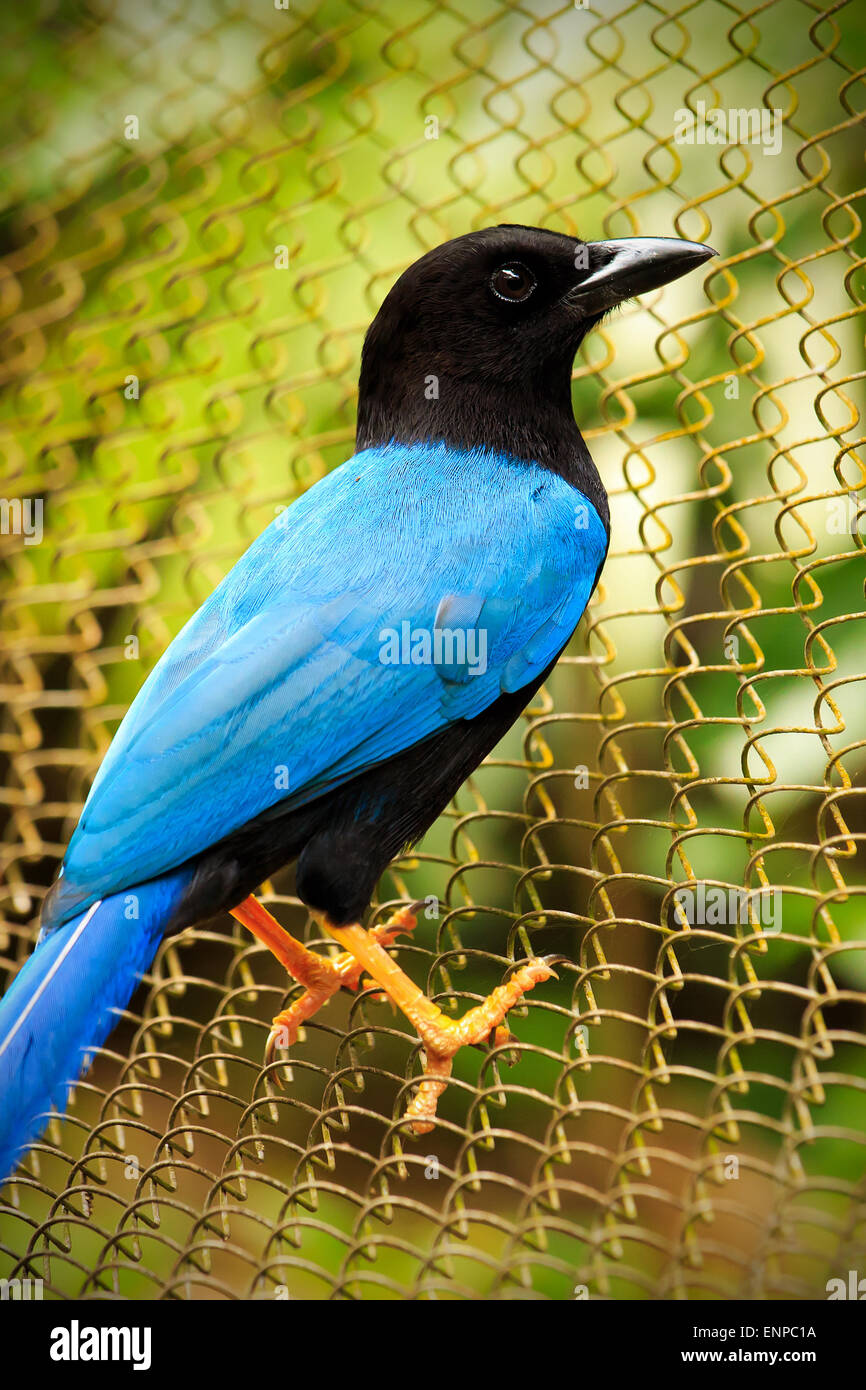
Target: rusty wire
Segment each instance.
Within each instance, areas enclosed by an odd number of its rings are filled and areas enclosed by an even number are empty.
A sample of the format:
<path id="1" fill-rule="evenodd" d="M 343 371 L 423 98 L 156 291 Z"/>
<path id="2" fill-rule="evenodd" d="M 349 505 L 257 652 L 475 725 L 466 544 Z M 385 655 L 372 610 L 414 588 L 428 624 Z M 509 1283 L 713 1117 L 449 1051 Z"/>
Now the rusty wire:
<path id="1" fill-rule="evenodd" d="M 589 236 L 680 233 L 721 247 L 707 275 L 634 304 L 590 340 L 576 369 L 575 399 L 612 498 L 613 552 L 585 623 L 547 688 L 416 853 L 385 877 L 375 914 L 420 895 L 440 899 L 397 955 L 414 977 L 456 1008 L 482 996 L 527 950 L 563 949 L 574 962 L 511 1019 L 518 1044 L 461 1062 L 429 1139 L 407 1140 L 399 1119 L 420 1067 L 416 1039 L 368 993 L 331 1002 L 285 1061 L 261 1069 L 268 1022 L 286 998 L 286 982 L 266 953 L 227 918 L 170 939 L 69 1106 L 3 1192 L 0 1275 L 36 1275 L 51 1296 L 384 1298 L 813 1297 L 866 1253 L 866 933 L 863 929 L 863 562 L 859 384 L 862 379 L 862 74 L 851 6 L 771 0 L 747 12 L 731 4 L 445 4 L 140 7 L 91 1 L 75 13 L 54 4 L 3 18 L 12 67 L 3 101 L 2 432 L 4 496 L 45 498 L 45 539 L 36 547 L 2 536 L 8 574 L 3 605 L 3 965 L 8 979 L 32 947 L 39 904 L 118 719 L 163 646 L 274 511 L 350 452 L 360 335 L 396 272 L 441 238 L 498 221 L 534 222 Z M 675 139 L 676 111 L 698 103 L 782 111 L 784 138 L 775 157 L 751 143 L 692 146 Z M 690 923 L 674 895 L 699 884 L 753 892 L 748 921 Z M 308 930 L 288 876 L 264 887 L 263 897 L 291 930 Z M 780 893 L 782 930 L 768 930 L 754 906 Z M 87 93 L 72 110 L 56 93 Z"/>

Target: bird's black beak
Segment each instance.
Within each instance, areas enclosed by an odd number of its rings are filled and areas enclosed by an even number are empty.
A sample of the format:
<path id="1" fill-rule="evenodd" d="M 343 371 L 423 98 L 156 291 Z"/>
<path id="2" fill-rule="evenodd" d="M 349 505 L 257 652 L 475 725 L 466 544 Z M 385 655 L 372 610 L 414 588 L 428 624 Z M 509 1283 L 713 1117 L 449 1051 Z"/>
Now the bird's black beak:
<path id="1" fill-rule="evenodd" d="M 568 303 L 588 317 L 601 314 L 631 297 L 660 287 L 681 277 L 718 253 L 708 245 L 674 238 L 642 237 L 585 243 L 578 251 L 576 266 L 580 269 L 581 252 L 586 263 L 586 273 L 566 296 Z"/>

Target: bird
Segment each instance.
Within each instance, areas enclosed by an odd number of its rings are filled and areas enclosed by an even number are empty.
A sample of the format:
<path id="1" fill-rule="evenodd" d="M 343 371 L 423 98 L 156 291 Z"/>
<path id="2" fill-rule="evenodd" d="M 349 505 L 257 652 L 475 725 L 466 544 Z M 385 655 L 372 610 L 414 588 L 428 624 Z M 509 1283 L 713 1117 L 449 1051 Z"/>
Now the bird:
<path id="1" fill-rule="evenodd" d="M 506 1015 L 527 991 L 554 976 L 552 958 L 532 956 L 459 1020 L 448 1016 L 410 979 L 387 948 L 417 924 L 411 905 L 368 930 L 362 925 L 379 879 L 393 859 L 415 845 L 525 708 L 571 639 L 599 579 L 611 539 L 608 497 L 572 411 L 571 382 L 575 355 L 587 333 L 622 302 L 681 277 L 717 253 L 706 245 L 668 236 L 588 241 L 552 229 L 503 224 L 469 232 L 428 250 L 397 278 L 367 330 L 361 354 L 355 452 L 279 512 L 170 643 L 135 697 L 98 770 L 56 879 L 45 896 L 36 946 L 0 1001 L 0 1176 L 9 1174 L 38 1137 L 150 967 L 161 938 L 228 911 L 274 954 L 303 992 L 274 1019 L 265 1053 L 268 1062 L 337 991 L 368 979 L 403 1012 L 420 1036 L 423 1072 L 403 1118 L 410 1133 L 429 1133 L 458 1048 L 508 1037 Z M 297 895 L 337 953 L 319 954 L 289 934 L 254 895 L 262 883 L 294 861 Z"/>

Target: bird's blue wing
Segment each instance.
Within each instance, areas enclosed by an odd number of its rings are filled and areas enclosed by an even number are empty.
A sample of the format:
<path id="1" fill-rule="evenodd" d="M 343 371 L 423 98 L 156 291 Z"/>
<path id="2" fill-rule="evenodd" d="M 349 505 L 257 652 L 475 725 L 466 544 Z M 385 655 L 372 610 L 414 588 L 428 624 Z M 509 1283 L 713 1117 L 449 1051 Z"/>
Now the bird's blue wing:
<path id="1" fill-rule="evenodd" d="M 456 452 L 442 445 L 392 446 L 363 452 L 326 477 L 268 526 L 170 646 L 130 708 L 97 775 L 66 857 L 49 929 L 97 898 L 153 877 L 186 861 L 279 801 L 300 805 L 457 720 L 473 717 L 497 698 L 537 678 L 565 644 L 583 613 L 608 543 L 603 524 L 581 494 L 547 469 L 484 451 Z M 444 631 L 441 650 L 430 648 Z"/>

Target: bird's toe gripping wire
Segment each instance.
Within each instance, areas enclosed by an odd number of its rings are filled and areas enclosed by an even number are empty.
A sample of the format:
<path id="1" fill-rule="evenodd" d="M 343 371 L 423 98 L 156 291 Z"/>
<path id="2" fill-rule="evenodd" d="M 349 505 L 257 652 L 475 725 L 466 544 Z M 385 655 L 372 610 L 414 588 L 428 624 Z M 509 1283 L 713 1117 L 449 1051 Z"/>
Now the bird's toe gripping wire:
<path id="1" fill-rule="evenodd" d="M 412 981 L 386 951 L 381 939 L 357 924 L 338 927 L 321 914 L 313 913 L 314 918 L 379 985 L 415 1026 L 425 1048 L 425 1075 L 406 1111 L 405 1119 L 417 1135 L 427 1134 L 434 1128 L 438 1099 L 445 1090 L 455 1054 L 463 1046 L 481 1043 L 492 1035 L 496 1045 L 509 1041 L 511 1036 L 502 1024 L 510 1009 L 536 984 L 556 976 L 550 961 L 543 957 L 533 959 L 513 972 L 507 982 L 495 988 L 485 1000 L 457 1020 L 450 1019 Z"/>
<path id="2" fill-rule="evenodd" d="M 265 1062 L 270 1065 L 278 1048 L 290 1047 L 296 1040 L 301 1026 L 311 1017 L 342 987 L 357 989 L 364 966 L 351 952 L 345 950 L 331 960 L 316 953 L 288 933 L 258 900 L 252 895 L 232 910 L 232 915 L 264 944 L 295 980 L 304 986 L 304 992 L 273 1019 L 265 1050 Z M 412 908 L 400 908 L 385 922 L 370 929 L 369 936 L 382 950 L 392 944 L 399 934 L 412 932 L 417 922 Z"/>

